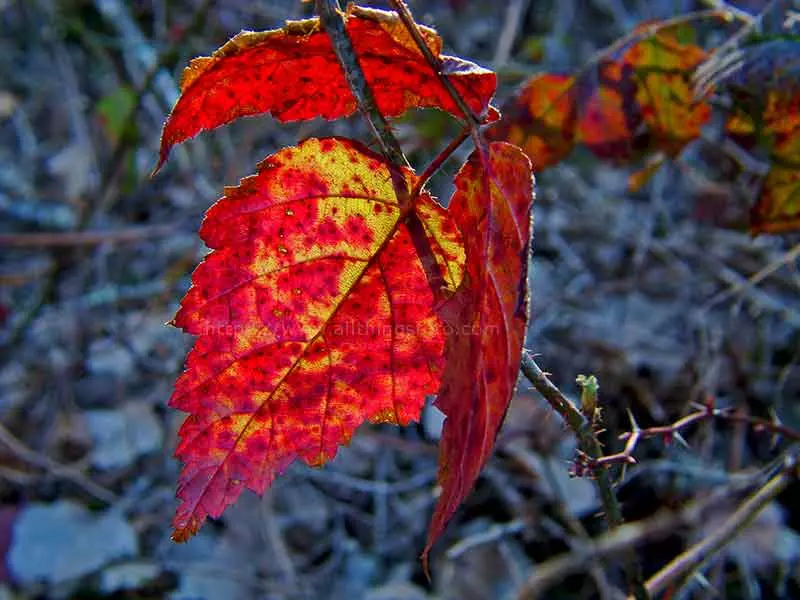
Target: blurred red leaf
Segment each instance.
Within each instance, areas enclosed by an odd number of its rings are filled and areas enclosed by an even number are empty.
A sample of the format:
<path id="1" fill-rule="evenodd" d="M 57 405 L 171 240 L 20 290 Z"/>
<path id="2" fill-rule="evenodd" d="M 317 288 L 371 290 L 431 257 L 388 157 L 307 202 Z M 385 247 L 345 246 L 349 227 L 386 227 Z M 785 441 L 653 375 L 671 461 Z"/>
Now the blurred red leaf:
<path id="1" fill-rule="evenodd" d="M 241 32 L 210 56 L 194 59 L 183 73 L 180 96 L 163 130 L 158 168 L 164 163 L 172 147 L 204 130 L 212 129 L 243 116 L 269 113 L 281 122 L 318 118 L 335 119 L 353 114 L 357 107 L 326 33 L 321 30 L 318 18 L 289 22 L 282 29 L 259 32 Z M 462 114 L 394 12 L 363 8 L 351 5 L 346 14 L 346 27 L 380 111 L 387 117 L 396 116 L 411 108 L 438 108 L 456 115 Z M 483 114 L 496 88 L 496 76 L 493 72 L 456 57 L 440 55 L 442 41 L 432 29 L 421 27 L 422 34 L 435 55 L 441 59 L 443 71 L 475 113 Z"/>
<path id="2" fill-rule="evenodd" d="M 439 484 L 443 487 L 430 524 L 424 558 L 461 502 L 470 491 L 493 449 L 496 435 L 504 417 L 516 383 L 528 316 L 527 276 L 533 196 L 533 183 L 530 161 L 518 147 L 502 142 L 495 142 L 475 151 L 455 177 L 456 190 L 448 208 L 461 230 L 471 234 L 465 238 L 466 270 L 463 284 L 454 297 L 439 312 L 451 327 L 446 353 L 447 364 L 436 404 L 446 416 L 440 447 Z"/>
<path id="3" fill-rule="evenodd" d="M 357 142 L 335 138 L 311 139 L 281 150 L 262 161 L 257 175 L 242 180 L 208 211 L 199 234 L 212 251 L 198 267 L 173 323 L 198 337 L 169 404 L 190 414 L 182 426 L 176 455 L 184 462 L 177 494 L 181 502 L 174 520 L 174 539 L 181 542 L 193 535 L 208 516 L 216 517 L 247 488 L 261 494 L 295 458 L 317 467 L 332 458 L 363 421 L 406 424 L 418 418 L 426 394 L 437 392 L 444 363 L 445 330 L 434 310 L 435 293 L 427 279 L 435 279 L 453 292 L 461 282 L 465 255 L 454 219 L 425 192 L 411 202 L 408 196 L 417 179 L 409 169 L 399 170 Z M 428 247 L 422 258 L 417 249 L 422 246 Z"/>

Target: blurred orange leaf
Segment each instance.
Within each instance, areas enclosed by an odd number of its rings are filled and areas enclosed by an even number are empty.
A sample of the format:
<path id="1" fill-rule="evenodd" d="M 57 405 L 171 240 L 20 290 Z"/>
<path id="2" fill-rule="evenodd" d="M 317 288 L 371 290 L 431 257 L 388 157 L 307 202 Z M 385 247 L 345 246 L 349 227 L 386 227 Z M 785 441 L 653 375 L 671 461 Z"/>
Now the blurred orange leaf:
<path id="1" fill-rule="evenodd" d="M 679 154 L 688 143 L 698 137 L 702 126 L 708 122 L 711 114 L 710 106 L 704 101 L 695 99 L 691 76 L 695 68 L 707 58 L 707 52 L 692 43 L 679 42 L 676 28 L 666 28 L 636 42 L 622 54 L 621 63 L 631 67 L 636 80 L 636 104 L 649 133 L 651 149 L 662 151 L 671 156 Z"/>
<path id="2" fill-rule="evenodd" d="M 574 80 L 571 76 L 552 74 L 541 74 L 531 78 L 514 98 L 504 105 L 502 119 L 487 131 L 487 138 L 491 140 L 505 140 L 522 148 L 532 161 L 535 170 L 542 170 L 563 160 L 572 150 L 575 140 L 576 109 L 575 100 Z"/>
<path id="3" fill-rule="evenodd" d="M 766 126 L 772 133 L 771 161 L 772 166 L 763 183 L 761 195 L 751 214 L 753 232 L 782 232 L 800 228 L 800 92 L 791 95 L 773 91 L 763 118 Z"/>
<path id="4" fill-rule="evenodd" d="M 662 153 L 658 153 L 648 158 L 644 167 L 635 171 L 628 176 L 627 189 L 629 193 L 637 193 L 645 186 L 660 168 L 664 165 L 667 160 L 667 156 Z"/>
<path id="5" fill-rule="evenodd" d="M 791 166 L 773 165 L 763 182 L 761 194 L 758 201 L 751 211 L 751 232 L 756 233 L 768 232 L 773 233 L 780 233 L 800 229 L 800 160 Z"/>
<path id="6" fill-rule="evenodd" d="M 752 233 L 780 233 L 800 228 L 800 91 L 786 91 L 771 89 L 762 97 L 740 98 L 734 112 L 725 125 L 727 133 L 747 148 L 759 145 L 767 148 L 769 152 L 770 169 L 762 182 L 760 195 L 750 212 Z"/>
<path id="7" fill-rule="evenodd" d="M 672 157 L 700 134 L 700 128 L 710 119 L 710 107 L 704 102 L 694 100 L 690 78 L 695 67 L 707 57 L 706 52 L 696 45 L 678 41 L 676 28 L 658 28 L 658 24 L 646 23 L 637 28 L 632 42 L 624 46 L 617 57 L 605 57 L 574 75 L 538 74 L 529 79 L 503 108 L 503 120 L 490 131 L 490 139 L 509 141 L 522 147 L 533 162 L 535 170 L 543 170 L 568 156 L 575 142 L 579 142 L 600 158 L 618 161 L 630 161 L 647 152 L 660 151 Z"/>
<path id="8" fill-rule="evenodd" d="M 635 103 L 636 88 L 630 66 L 616 61 L 604 60 L 581 76 L 580 85 L 583 92 L 579 94 L 580 102 L 580 118 L 578 128 L 578 136 L 581 143 L 600 158 L 624 161 L 633 157 L 641 122 L 640 109 Z"/>

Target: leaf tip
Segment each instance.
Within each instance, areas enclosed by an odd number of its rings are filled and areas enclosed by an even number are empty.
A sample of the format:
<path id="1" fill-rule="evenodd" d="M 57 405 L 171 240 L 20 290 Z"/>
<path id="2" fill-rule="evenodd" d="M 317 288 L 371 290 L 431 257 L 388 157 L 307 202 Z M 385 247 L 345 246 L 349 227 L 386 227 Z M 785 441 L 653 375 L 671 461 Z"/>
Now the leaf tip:
<path id="1" fill-rule="evenodd" d="M 502 114 L 500 110 L 493 105 L 489 104 L 486 111 L 485 115 L 481 118 L 481 125 L 490 125 L 497 122 L 502 118 Z"/>
<path id="2" fill-rule="evenodd" d="M 196 531 L 190 531 L 185 528 L 178 529 L 174 529 L 170 539 L 175 543 L 179 543 L 180 544 L 188 542 L 189 539 L 195 535 Z"/>
<path id="3" fill-rule="evenodd" d="M 171 536 L 171 540 L 176 543 L 185 543 L 196 534 L 205 519 L 200 519 L 194 516 L 192 516 L 187 519 L 180 519 L 177 515 L 173 523 L 173 532 Z"/>
<path id="4" fill-rule="evenodd" d="M 153 169 L 150 174 L 150 178 L 155 177 L 160 171 L 163 166 L 166 162 L 168 157 L 169 151 L 169 147 L 165 148 L 162 148 L 159 154 L 159 158 L 157 163 Z"/>
<path id="5" fill-rule="evenodd" d="M 428 542 L 420 557 L 424 574 L 428 582 L 431 583 L 431 579 L 429 566 L 429 552 L 431 548 L 430 542 Z"/>

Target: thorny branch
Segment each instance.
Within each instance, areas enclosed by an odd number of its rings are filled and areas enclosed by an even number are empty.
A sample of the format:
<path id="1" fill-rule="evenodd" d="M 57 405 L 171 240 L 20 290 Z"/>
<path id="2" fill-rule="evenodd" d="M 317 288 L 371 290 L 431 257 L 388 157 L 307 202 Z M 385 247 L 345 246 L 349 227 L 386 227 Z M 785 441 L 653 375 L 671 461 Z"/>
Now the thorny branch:
<path id="1" fill-rule="evenodd" d="M 576 435 L 581 452 L 597 461 L 603 457 L 601 445 L 592 427 L 592 423 L 571 400 L 564 395 L 549 379 L 536 363 L 530 354 L 523 350 L 521 368 L 525 376 L 563 419 Z M 594 480 L 597 487 L 607 522 L 612 529 L 621 525 L 623 521 L 620 505 L 614 491 L 610 474 L 605 468 L 596 470 Z M 629 565 L 628 578 L 637 598 L 648 598 L 647 594 L 642 585 L 641 568 L 635 556 L 629 553 L 628 560 Z"/>
<path id="2" fill-rule="evenodd" d="M 601 446 L 593 430 L 591 420 L 548 379 L 528 353 L 523 352 L 522 373 L 562 417 L 577 436 L 579 449 L 575 467 L 577 475 L 591 475 L 596 483 L 609 524 L 614 529 L 607 542 L 597 543 L 595 547 L 603 554 L 623 551 L 631 547 L 619 541 L 628 539 L 628 534 L 636 531 L 628 526 L 618 527 L 622 522 L 620 507 L 613 489 L 608 468 L 614 464 L 629 464 L 637 462 L 632 455 L 639 441 L 645 438 L 662 437 L 666 440 L 681 439 L 679 432 L 693 424 L 712 419 L 747 424 L 756 431 L 763 431 L 784 437 L 794 442 L 800 442 L 800 432 L 778 422 L 749 416 L 732 410 L 716 408 L 712 398 L 696 411 L 671 424 L 643 429 L 632 419 L 632 431 L 620 436 L 626 443 L 624 450 L 613 455 L 603 455 Z M 796 459 L 790 456 L 781 472 L 757 491 L 712 534 L 676 558 L 647 581 L 641 590 L 634 582 L 634 594 L 628 598 L 649 597 L 662 591 L 669 584 L 684 578 L 697 569 L 726 546 L 751 523 L 761 510 L 781 492 L 792 478 L 798 476 Z M 552 572 L 546 577 L 533 577 L 524 588 L 519 598 L 534 597 L 543 585 L 577 568 L 570 557 L 553 565 Z"/>
<path id="3" fill-rule="evenodd" d="M 591 423 L 578 407 L 557 388 L 540 368 L 529 353 L 523 351 L 521 369 L 523 374 L 535 388 L 562 417 L 576 436 L 580 450 L 588 456 L 595 460 L 600 460 L 603 455 L 600 443 L 592 429 Z M 607 521 L 612 528 L 622 524 L 623 520 L 619 503 L 614 492 L 610 475 L 605 469 L 597 470 L 596 482 Z"/>
<path id="4" fill-rule="evenodd" d="M 769 496 L 779 486 L 773 486 L 774 478 L 764 486 L 753 492 L 753 488 L 763 482 L 763 474 L 759 474 L 744 481 L 733 482 L 718 488 L 706 497 L 692 502 L 678 513 L 664 512 L 643 520 L 627 524 L 585 543 L 579 550 L 553 558 L 538 566 L 518 593 L 517 600 L 528 600 L 542 596 L 549 588 L 568 575 L 582 571 L 593 560 L 609 559 L 621 555 L 629 549 L 672 535 L 678 530 L 698 527 L 714 512 L 719 510 L 719 505 L 732 496 L 739 497 L 745 493 L 753 493 L 730 518 L 742 513 L 744 508 L 763 507 L 760 503 L 752 503 L 753 498 L 762 497 L 766 488 Z M 655 593 L 656 578 L 651 578 L 646 585 L 649 593 Z M 664 568 L 662 577 L 666 578 L 668 570 Z M 782 475 L 786 475 L 790 472 L 785 468 Z"/>
<path id="5" fill-rule="evenodd" d="M 751 426 L 755 432 L 767 432 L 800 443 L 800 433 L 776 420 L 772 421 L 743 414 L 732 409 L 715 407 L 714 399 L 710 397 L 705 405 L 698 406 L 698 410 L 668 425 L 641 429 L 631 415 L 632 431 L 621 434 L 620 439 L 626 442 L 624 449 L 620 452 L 606 456 L 594 457 L 584 452 L 580 452 L 576 465 L 579 475 L 596 471 L 613 464 L 634 464 L 638 461 L 632 455 L 641 439 L 661 437 L 668 443 L 675 439 L 682 440 L 681 431 L 696 423 L 714 419 L 735 423 L 741 423 Z"/>

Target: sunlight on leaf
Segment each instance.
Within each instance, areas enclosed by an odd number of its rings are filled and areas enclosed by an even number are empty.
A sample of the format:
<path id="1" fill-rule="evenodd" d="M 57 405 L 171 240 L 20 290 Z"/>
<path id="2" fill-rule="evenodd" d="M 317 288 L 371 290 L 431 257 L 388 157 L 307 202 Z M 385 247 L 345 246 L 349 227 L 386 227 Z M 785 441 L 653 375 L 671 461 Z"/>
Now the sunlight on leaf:
<path id="1" fill-rule="evenodd" d="M 417 179 L 409 169 L 398 170 L 357 142 L 337 138 L 311 139 L 273 154 L 260 164 L 258 174 L 247 178 L 209 209 L 199 234 L 212 251 L 197 268 L 173 324 L 198 337 L 169 404 L 190 414 L 181 428 L 177 455 L 184 464 L 177 494 L 181 502 L 174 520 L 174 540 L 182 541 L 193 535 L 208 516 L 216 517 L 247 488 L 260 494 L 296 458 L 316 467 L 331 459 L 364 420 L 405 425 L 418 418 L 426 395 L 437 391 L 444 363 L 445 328 L 434 312 L 435 292 L 430 286 L 417 248 L 429 246 L 428 270 L 439 269 L 439 278 L 455 290 L 463 277 L 464 253 L 458 228 L 445 210 L 424 192 L 411 204 L 407 196 Z M 411 213 L 424 227 L 416 238 L 405 222 Z"/>
<path id="2" fill-rule="evenodd" d="M 162 135 L 159 167 L 164 163 L 172 147 L 204 130 L 213 129 L 241 117 L 266 113 L 283 122 L 306 120 L 318 117 L 333 119 L 349 116 L 356 111 L 356 104 L 326 33 L 321 28 L 318 18 L 289 22 L 282 29 L 259 32 L 241 32 L 210 56 L 194 59 L 184 72 L 181 83 L 181 95 L 166 124 Z M 438 108 L 458 116 L 460 111 L 404 28 L 396 13 L 352 6 L 348 9 L 346 27 L 378 106 L 385 117 L 397 116 L 411 108 Z M 483 114 L 496 88 L 496 74 L 458 57 L 439 55 L 442 40 L 432 29 L 421 27 L 427 44 L 442 61 L 442 69 L 475 114 Z"/>
<path id="3" fill-rule="evenodd" d="M 438 480 L 442 490 L 431 521 L 424 558 L 472 487 L 493 450 L 497 432 L 503 420 L 517 380 L 528 315 L 528 295 L 527 278 L 532 221 L 533 183 L 530 162 L 518 147 L 502 142 L 495 142 L 474 152 L 454 178 L 456 188 L 449 207 L 460 230 L 472 232 L 465 238 L 466 272 L 463 284 L 451 302 L 439 311 L 451 330 L 447 343 L 447 364 L 436 405 L 446 416 L 441 440 Z"/>

